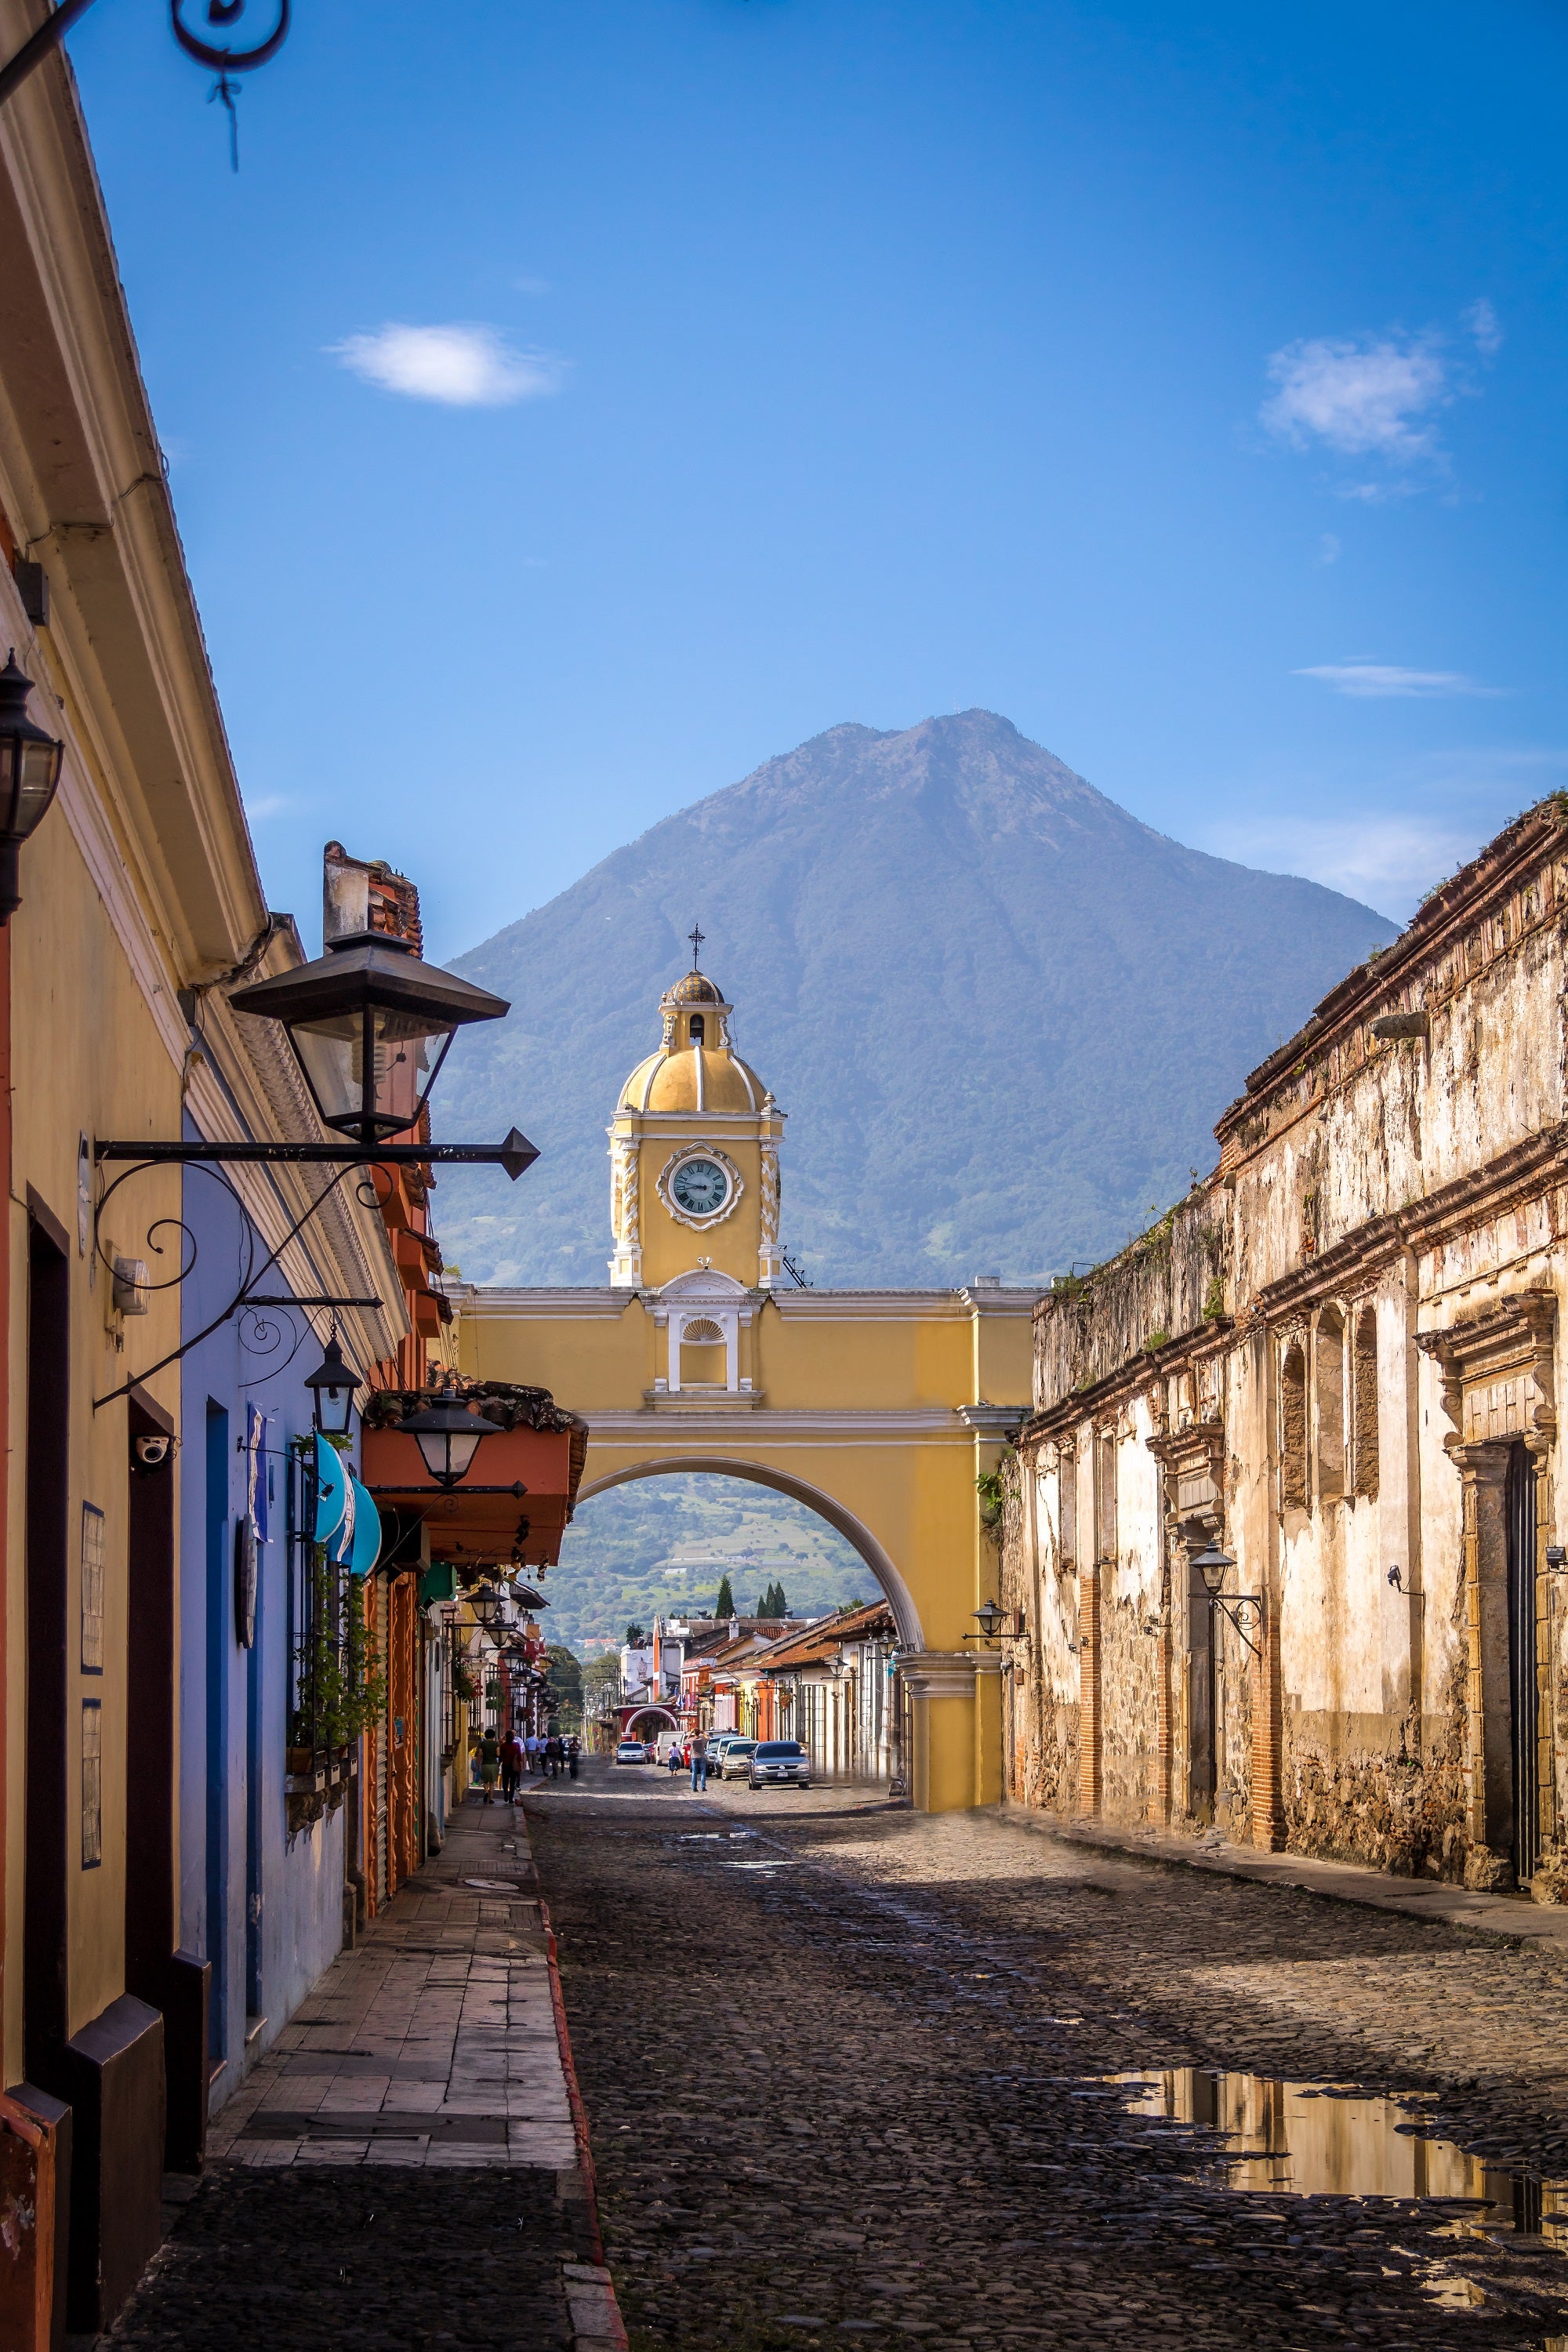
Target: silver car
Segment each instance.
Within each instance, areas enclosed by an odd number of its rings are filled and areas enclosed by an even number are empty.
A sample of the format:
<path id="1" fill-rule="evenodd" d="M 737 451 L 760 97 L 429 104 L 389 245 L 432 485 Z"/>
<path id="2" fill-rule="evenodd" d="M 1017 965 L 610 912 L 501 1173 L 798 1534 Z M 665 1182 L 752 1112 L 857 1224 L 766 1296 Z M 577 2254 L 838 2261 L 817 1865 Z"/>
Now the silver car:
<path id="1" fill-rule="evenodd" d="M 811 1771 L 809 1756 L 801 1743 L 794 1741 L 773 1741 L 757 1744 L 749 1760 L 748 1784 L 753 1789 L 775 1783 L 786 1783 L 804 1788 L 810 1787 Z"/>
<path id="2" fill-rule="evenodd" d="M 751 1758 L 758 1744 L 754 1739 L 732 1737 L 725 1743 L 718 1766 L 718 1776 L 721 1780 L 732 1777 L 742 1777 L 748 1772 Z"/>

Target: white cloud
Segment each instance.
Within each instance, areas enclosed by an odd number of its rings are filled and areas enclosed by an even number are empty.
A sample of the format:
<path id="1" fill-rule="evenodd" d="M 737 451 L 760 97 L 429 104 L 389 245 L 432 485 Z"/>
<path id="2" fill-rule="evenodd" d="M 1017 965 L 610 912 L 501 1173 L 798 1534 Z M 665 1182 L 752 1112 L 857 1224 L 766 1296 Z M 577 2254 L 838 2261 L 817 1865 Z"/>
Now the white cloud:
<path id="1" fill-rule="evenodd" d="M 1494 698 L 1505 690 L 1484 685 L 1461 673 L 1418 670 L 1355 658 L 1340 664 L 1312 666 L 1298 669 L 1292 674 L 1326 683 L 1334 692 L 1355 698 L 1440 698 L 1460 696 Z"/>
<path id="2" fill-rule="evenodd" d="M 1452 397 L 1446 365 L 1434 339 L 1391 337 L 1349 341 L 1321 338 L 1297 341 L 1272 354 L 1267 371 L 1276 389 L 1260 412 L 1267 427 L 1298 449 L 1318 442 L 1344 456 L 1379 455 L 1403 463 L 1436 456 L 1438 444 L 1427 418 Z"/>
<path id="3" fill-rule="evenodd" d="M 1326 565 L 1331 564 L 1337 561 L 1342 551 L 1342 542 L 1334 533 L 1323 533 L 1320 541 L 1320 561 Z"/>
<path id="4" fill-rule="evenodd" d="M 273 793 L 246 799 L 244 804 L 247 819 L 253 823 L 262 822 L 287 812 L 293 804 L 292 799 L 285 795 Z"/>
<path id="5" fill-rule="evenodd" d="M 1219 829 L 1210 845 L 1217 853 L 1265 870 L 1298 874 L 1366 903 L 1397 921 L 1407 919 L 1423 894 L 1477 852 L 1484 835 L 1461 833 L 1444 824 L 1403 814 L 1365 819 L 1313 820 L 1287 818 Z"/>
<path id="6" fill-rule="evenodd" d="M 364 380 L 402 395 L 458 406 L 499 406 L 555 392 L 561 380 L 562 363 L 548 354 L 513 350 L 496 329 L 480 323 L 420 327 L 391 322 L 375 332 L 353 335 L 331 349 L 333 356 Z"/>
<path id="7" fill-rule="evenodd" d="M 1487 298 L 1481 298 L 1468 307 L 1462 316 L 1464 325 L 1474 339 L 1479 352 L 1485 357 L 1492 357 L 1500 348 L 1504 339 L 1494 306 Z"/>

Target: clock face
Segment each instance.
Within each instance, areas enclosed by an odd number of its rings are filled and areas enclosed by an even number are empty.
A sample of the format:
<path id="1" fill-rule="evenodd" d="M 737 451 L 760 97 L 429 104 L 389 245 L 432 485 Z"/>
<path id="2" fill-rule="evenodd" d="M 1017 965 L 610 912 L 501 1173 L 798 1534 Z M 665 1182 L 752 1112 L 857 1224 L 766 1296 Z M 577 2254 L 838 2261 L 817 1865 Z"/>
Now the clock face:
<path id="1" fill-rule="evenodd" d="M 680 1209 L 692 1217 L 707 1217 L 722 1208 L 730 1192 L 730 1180 L 725 1171 L 715 1161 L 700 1157 L 682 1161 L 670 1181 L 670 1193 Z"/>

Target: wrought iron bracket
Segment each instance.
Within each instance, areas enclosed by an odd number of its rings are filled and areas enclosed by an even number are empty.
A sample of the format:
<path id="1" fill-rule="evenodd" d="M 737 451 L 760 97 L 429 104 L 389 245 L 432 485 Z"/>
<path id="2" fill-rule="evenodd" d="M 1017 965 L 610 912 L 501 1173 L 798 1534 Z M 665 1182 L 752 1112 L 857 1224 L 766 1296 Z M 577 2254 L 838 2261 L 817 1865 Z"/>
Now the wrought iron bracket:
<path id="1" fill-rule="evenodd" d="M 500 1144 L 362 1144 L 346 1140 L 336 1142 L 245 1141 L 223 1142 L 114 1139 L 95 1144 L 94 1158 L 101 1161 L 133 1161 L 153 1164 L 216 1163 L 359 1167 L 425 1165 L 498 1165 L 515 1181 L 539 1158 L 539 1150 L 514 1127 Z"/>
<path id="2" fill-rule="evenodd" d="M 112 1260 L 101 1243 L 103 1213 L 121 1186 L 146 1169 L 173 1164 L 200 1170 L 228 1193 L 239 1215 L 245 1238 L 246 1267 L 235 1297 L 198 1331 L 156 1362 L 93 1402 L 95 1412 L 175 1363 L 237 1315 L 256 1313 L 257 1331 L 253 1352 L 272 1353 L 280 1340 L 259 1309 L 350 1304 L 375 1307 L 380 1300 L 339 1301 L 313 1296 L 292 1299 L 258 1287 L 348 1174 L 357 1170 L 359 1196 L 366 1207 L 379 1209 L 383 1201 L 374 1175 L 377 1167 L 460 1164 L 500 1165 L 514 1181 L 539 1158 L 539 1152 L 515 1127 L 500 1145 L 313 1143 L 282 1141 L 187 1142 L 111 1140 L 95 1145 L 94 1161 L 126 1163 L 100 1192 L 93 1213 L 92 1251 L 112 1274 Z M 257 1263 L 258 1234 L 244 1202 L 224 1169 L 232 1164 L 321 1166 L 336 1171 L 271 1249 Z M 178 1235 L 180 1265 L 165 1280 L 147 1284 L 149 1292 L 179 1287 L 196 1263 L 198 1245 L 190 1227 L 178 1215 L 154 1219 L 143 1244 L 155 1259 L 165 1255 L 162 1234 Z M 273 1370 L 284 1370 L 304 1338 L 301 1330 L 290 1353 Z"/>
<path id="3" fill-rule="evenodd" d="M 1245 1644 L 1261 1663 L 1263 1653 L 1248 1634 L 1238 1612 L 1242 1609 L 1250 1608 L 1255 1613 L 1255 1622 L 1260 1631 L 1263 1620 L 1263 1601 L 1259 1595 L 1242 1594 L 1233 1596 L 1209 1595 L 1209 1608 L 1225 1615 Z"/>

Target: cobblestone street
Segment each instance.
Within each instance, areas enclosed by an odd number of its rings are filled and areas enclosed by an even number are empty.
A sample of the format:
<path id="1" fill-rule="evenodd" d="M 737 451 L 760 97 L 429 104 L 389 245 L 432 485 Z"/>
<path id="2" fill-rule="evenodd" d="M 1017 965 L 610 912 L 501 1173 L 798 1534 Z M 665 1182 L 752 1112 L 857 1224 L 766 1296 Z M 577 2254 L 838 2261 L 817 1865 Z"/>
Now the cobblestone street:
<path id="1" fill-rule="evenodd" d="M 847 1787 L 695 1795 L 650 1770 L 594 1764 L 587 1785 L 533 1789 L 528 1799 L 533 1852 L 560 1944 L 563 1990 L 597 2167 L 605 2241 L 635 2352 L 731 2352 L 916 2338 L 938 2347 L 1064 2347 L 1107 2337 L 1196 2347 L 1509 2347 L 1568 2344 L 1568 2258 L 1554 2252 L 1552 2179 L 1568 2174 L 1568 1958 L 1557 1943 L 1511 1944 L 1500 1937 L 1150 1861 L 1110 1857 L 991 1816 L 919 1817 Z M 1226 2070 L 1335 2090 L 1337 2098 L 1290 2105 L 1290 2157 L 1305 2160 L 1308 2137 L 1331 2151 L 1327 2189 L 1281 2194 L 1281 2169 L 1227 2176 L 1219 2139 L 1159 2091 L 1184 2069 Z M 1128 2074 L 1152 2085 L 1140 2095 L 1101 2079 Z M 1409 2107 L 1363 2103 L 1396 2092 Z"/>

